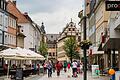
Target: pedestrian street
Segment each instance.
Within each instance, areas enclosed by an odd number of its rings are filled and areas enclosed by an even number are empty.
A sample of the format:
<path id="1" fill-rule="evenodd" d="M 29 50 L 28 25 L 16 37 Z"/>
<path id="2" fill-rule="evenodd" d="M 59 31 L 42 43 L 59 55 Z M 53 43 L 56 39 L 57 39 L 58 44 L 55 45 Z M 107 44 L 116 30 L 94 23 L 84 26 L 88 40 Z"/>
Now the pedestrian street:
<path id="1" fill-rule="evenodd" d="M 83 74 L 78 74 L 78 77 L 76 78 L 70 76 L 69 78 L 68 75 L 70 73 L 66 72 L 66 73 L 63 71 L 61 71 L 61 73 L 59 77 L 58 78 L 56 72 L 51 75 L 53 76 L 48 78 L 47 75 L 47 74 L 42 77 L 39 79 L 37 80 L 83 80 Z M 88 79 L 86 80 L 109 80 L 109 77 L 108 76 L 104 76 L 100 77 L 102 76 L 94 78 L 92 77 L 90 72 L 88 72 L 87 77 L 88 75 Z M 34 80 L 34 79 L 33 78 L 33 80 Z"/>

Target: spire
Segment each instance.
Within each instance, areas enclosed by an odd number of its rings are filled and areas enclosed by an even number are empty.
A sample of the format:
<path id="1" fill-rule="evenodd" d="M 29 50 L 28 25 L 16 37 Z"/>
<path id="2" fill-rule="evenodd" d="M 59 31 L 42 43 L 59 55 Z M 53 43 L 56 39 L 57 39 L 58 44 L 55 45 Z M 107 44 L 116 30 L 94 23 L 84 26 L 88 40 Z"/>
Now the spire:
<path id="1" fill-rule="evenodd" d="M 72 23 L 72 19 L 71 17 L 71 21 Z"/>
<path id="2" fill-rule="evenodd" d="M 42 22 L 41 28 L 44 29 L 44 23 Z"/>
<path id="3" fill-rule="evenodd" d="M 44 24 L 42 21 L 41 29 L 43 33 L 45 33 L 45 29 Z"/>

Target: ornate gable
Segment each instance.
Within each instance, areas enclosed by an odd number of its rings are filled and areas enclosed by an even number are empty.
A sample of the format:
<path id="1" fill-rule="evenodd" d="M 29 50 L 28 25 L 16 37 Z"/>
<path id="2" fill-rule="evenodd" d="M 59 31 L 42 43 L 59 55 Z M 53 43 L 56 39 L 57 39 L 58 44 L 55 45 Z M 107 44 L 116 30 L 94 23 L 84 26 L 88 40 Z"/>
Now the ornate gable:
<path id="1" fill-rule="evenodd" d="M 71 22 L 68 24 L 66 26 L 63 30 L 63 31 L 60 35 L 59 39 L 57 40 L 60 40 L 67 37 L 72 36 L 78 36 L 79 34 L 79 30 L 76 28 L 76 24 L 72 22 L 72 19 Z"/>

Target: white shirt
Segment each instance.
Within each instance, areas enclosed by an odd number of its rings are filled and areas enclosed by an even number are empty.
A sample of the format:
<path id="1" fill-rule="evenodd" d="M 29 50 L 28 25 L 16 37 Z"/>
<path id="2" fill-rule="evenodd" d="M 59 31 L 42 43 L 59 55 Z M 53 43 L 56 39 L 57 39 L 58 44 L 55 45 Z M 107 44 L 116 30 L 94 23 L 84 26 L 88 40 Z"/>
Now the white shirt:
<path id="1" fill-rule="evenodd" d="M 72 64 L 72 68 L 77 68 L 77 62 L 73 62 Z"/>

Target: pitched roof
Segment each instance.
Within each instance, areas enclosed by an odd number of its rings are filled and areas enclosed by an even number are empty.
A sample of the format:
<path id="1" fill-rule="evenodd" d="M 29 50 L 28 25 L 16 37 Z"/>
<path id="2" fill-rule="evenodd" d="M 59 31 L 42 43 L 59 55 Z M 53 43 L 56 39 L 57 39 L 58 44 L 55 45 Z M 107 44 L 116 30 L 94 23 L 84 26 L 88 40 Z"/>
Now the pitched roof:
<path id="1" fill-rule="evenodd" d="M 18 18 L 18 23 L 28 23 L 30 21 L 27 19 L 26 18 L 19 10 L 14 3 L 9 0 L 7 3 L 7 11 L 9 12 Z"/>
<path id="2" fill-rule="evenodd" d="M 50 41 L 54 41 L 57 40 L 58 36 L 59 38 L 59 34 L 48 34 L 46 35 L 47 37 L 48 42 L 50 39 Z"/>

